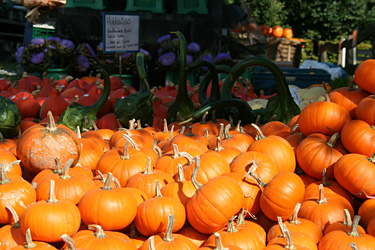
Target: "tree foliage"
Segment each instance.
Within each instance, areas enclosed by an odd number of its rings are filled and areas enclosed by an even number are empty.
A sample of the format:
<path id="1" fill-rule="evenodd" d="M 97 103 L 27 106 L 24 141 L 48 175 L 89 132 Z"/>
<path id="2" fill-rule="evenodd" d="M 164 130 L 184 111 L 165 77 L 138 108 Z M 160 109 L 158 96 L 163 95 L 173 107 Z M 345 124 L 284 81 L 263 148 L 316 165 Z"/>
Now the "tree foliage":
<path id="1" fill-rule="evenodd" d="M 316 0 L 312 1 L 298 0 L 247 0 L 246 3 L 252 11 L 252 14 L 259 24 L 266 24 L 270 26 L 279 25 L 284 27 L 288 26 L 292 27 L 296 37 L 301 37 L 315 39 L 332 39 L 337 37 L 350 35 L 357 26 L 361 30 L 375 24 L 375 0 Z"/>

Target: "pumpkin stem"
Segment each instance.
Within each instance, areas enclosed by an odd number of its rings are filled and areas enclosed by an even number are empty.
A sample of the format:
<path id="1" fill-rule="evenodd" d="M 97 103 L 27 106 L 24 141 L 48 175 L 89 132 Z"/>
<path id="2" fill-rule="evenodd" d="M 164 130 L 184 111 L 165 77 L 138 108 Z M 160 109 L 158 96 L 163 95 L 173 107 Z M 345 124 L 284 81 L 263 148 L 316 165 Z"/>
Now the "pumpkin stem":
<path id="1" fill-rule="evenodd" d="M 172 145 L 173 153 L 172 158 L 175 159 L 179 157 L 179 152 L 178 145 L 172 143 Z"/>
<path id="2" fill-rule="evenodd" d="M 162 193 L 161 192 L 159 181 L 156 179 L 155 180 L 155 188 L 156 192 L 155 190 L 155 196 L 153 197 L 163 197 Z"/>
<path id="3" fill-rule="evenodd" d="M 238 218 L 236 223 L 238 227 L 239 225 L 243 225 L 247 224 L 245 222 L 245 214 L 248 214 L 252 219 L 257 220 L 257 217 L 248 211 L 246 210 L 242 207 L 239 213 Z"/>
<path id="4" fill-rule="evenodd" d="M 94 131 L 98 131 L 99 130 L 96 124 L 93 120 L 90 119 L 90 123 L 92 126 L 94 130 Z"/>
<path id="5" fill-rule="evenodd" d="M 297 122 L 292 128 L 290 132 L 292 133 L 290 134 L 294 134 L 297 129 L 299 128 L 299 124 Z"/>
<path id="6" fill-rule="evenodd" d="M 230 130 L 231 126 L 229 123 L 226 127 L 225 125 L 224 132 L 224 137 L 225 135 L 224 139 L 228 139 L 232 137 L 230 134 Z"/>
<path id="7" fill-rule="evenodd" d="M 31 235 L 30 229 L 29 227 L 26 231 L 25 235 L 26 237 L 26 245 L 24 245 L 24 248 L 27 249 L 31 249 L 36 247 L 36 245 L 37 244 L 33 243 Z"/>
<path id="8" fill-rule="evenodd" d="M 137 232 L 134 221 L 132 224 L 131 222 L 130 230 L 128 236 L 133 239 L 136 239 L 139 235 Z"/>
<path id="9" fill-rule="evenodd" d="M 358 248 L 356 244 L 355 243 L 351 243 L 349 244 L 352 249 L 353 250 L 358 250 Z"/>
<path id="10" fill-rule="evenodd" d="M 357 215 L 355 215 L 353 220 L 352 227 L 350 232 L 348 232 L 348 235 L 352 237 L 359 237 L 360 235 L 358 231 L 358 225 L 361 218 L 361 216 Z"/>
<path id="11" fill-rule="evenodd" d="M 13 219 L 13 223 L 12 228 L 17 229 L 15 228 L 19 228 L 21 227 L 18 215 L 14 209 L 8 204 L 6 204 L 6 208 L 9 210 L 12 215 Z"/>
<path id="12" fill-rule="evenodd" d="M 168 217 L 168 222 L 165 234 L 164 235 L 164 236 L 163 240 L 169 242 L 173 241 L 172 234 L 174 223 L 174 215 L 172 214 L 171 213 Z"/>
<path id="13" fill-rule="evenodd" d="M 54 180 L 50 180 L 50 186 L 49 195 L 49 199 L 46 201 L 49 203 L 56 203 L 59 201 L 56 199 L 55 192 L 55 184 Z"/>
<path id="14" fill-rule="evenodd" d="M 200 124 L 207 124 L 207 123 L 206 119 L 209 112 L 207 111 L 203 114 Z"/>
<path id="15" fill-rule="evenodd" d="M 283 230 L 285 233 L 287 241 L 286 246 L 283 248 L 290 250 L 298 249 L 293 245 L 293 240 L 290 232 L 283 223 Z"/>
<path id="16" fill-rule="evenodd" d="M 257 132 L 257 134 L 256 139 L 259 140 L 265 138 L 266 138 L 261 130 L 258 125 L 257 125 L 253 123 L 251 123 L 251 126 L 253 126 Z"/>
<path id="17" fill-rule="evenodd" d="M 55 170 L 54 168 L 53 173 L 58 174 L 62 174 L 63 170 L 63 168 L 62 168 L 60 160 L 56 157 L 55 159 L 54 157 L 55 165 Z"/>
<path id="18" fill-rule="evenodd" d="M 222 123 L 220 123 L 219 131 L 218 136 L 222 138 L 224 137 L 225 139 L 225 135 L 224 130 L 225 132 L 224 124 Z"/>
<path id="19" fill-rule="evenodd" d="M 324 188 L 323 184 L 320 184 L 319 187 L 319 199 L 316 201 L 320 204 L 325 204 L 327 203 L 327 199 L 324 196 Z"/>
<path id="20" fill-rule="evenodd" d="M 88 225 L 88 229 L 91 230 L 95 231 L 94 234 L 95 237 L 99 239 L 106 238 L 107 236 L 104 232 L 104 231 L 100 225 L 90 224 L 92 225 Z"/>
<path id="21" fill-rule="evenodd" d="M 131 135 L 126 135 L 124 132 L 123 137 L 124 138 L 129 141 L 129 142 L 134 149 L 139 150 L 139 149 L 136 144 L 135 142 L 131 137 Z M 129 130 L 125 131 L 131 134 Z"/>
<path id="22" fill-rule="evenodd" d="M 370 158 L 367 158 L 368 162 L 369 160 L 370 162 L 375 164 L 375 153 L 373 154 L 372 155 Z"/>
<path id="23" fill-rule="evenodd" d="M 192 128 L 191 124 L 188 128 L 188 131 L 185 135 L 185 136 L 192 137 L 195 135 L 192 133 Z"/>
<path id="24" fill-rule="evenodd" d="M 164 122 L 164 126 L 163 133 L 169 133 L 168 124 L 166 119 L 164 119 L 163 122 Z"/>
<path id="25" fill-rule="evenodd" d="M 354 224 L 353 223 L 350 213 L 348 209 L 344 209 L 344 220 L 343 224 L 346 226 L 350 227 Z"/>
<path id="26" fill-rule="evenodd" d="M 5 171 L 8 172 L 10 171 L 11 167 L 17 164 L 20 164 L 21 162 L 21 160 L 18 160 L 14 161 L 10 163 L 5 165 Z"/>
<path id="27" fill-rule="evenodd" d="M 224 149 L 224 147 L 222 147 L 221 138 L 218 136 L 217 138 L 215 151 L 218 152 L 225 150 Z"/>
<path id="28" fill-rule="evenodd" d="M 184 174 L 183 168 L 181 164 L 178 164 L 177 169 L 178 167 L 178 181 L 184 181 L 186 180 Z"/>
<path id="29" fill-rule="evenodd" d="M 59 177 L 62 179 L 69 179 L 71 178 L 69 174 L 69 170 L 72 165 L 74 161 L 74 160 L 72 157 L 71 160 L 70 158 L 63 169 L 63 172 L 61 176 Z"/>
<path id="30" fill-rule="evenodd" d="M 223 246 L 220 234 L 217 232 L 214 233 L 215 238 L 215 242 L 216 248 L 213 249 L 218 250 L 229 250 L 229 248 L 224 248 L 224 246 Z"/>
<path id="31" fill-rule="evenodd" d="M 182 126 L 179 134 L 184 134 L 186 129 L 186 126 Z"/>
<path id="32" fill-rule="evenodd" d="M 55 131 L 57 129 L 53 115 L 51 111 L 48 111 L 47 116 L 47 122 L 46 129 L 50 132 Z"/>
<path id="33" fill-rule="evenodd" d="M 298 219 L 298 214 L 301 207 L 301 203 L 297 203 L 295 207 L 290 221 L 289 222 L 290 224 L 297 225 L 301 223 Z"/>
<path id="34" fill-rule="evenodd" d="M 174 132 L 173 134 L 174 130 L 174 126 L 176 125 L 172 125 L 171 127 L 169 139 L 167 140 L 172 140 L 173 136 Z"/>
<path id="35" fill-rule="evenodd" d="M 104 186 L 103 185 L 102 190 L 112 190 L 112 188 L 110 184 L 112 179 L 113 175 L 110 171 L 107 175 L 107 178 L 105 179 Z"/>
<path id="36" fill-rule="evenodd" d="M 328 169 L 324 168 L 323 171 L 322 183 L 324 187 L 330 186 L 331 184 L 328 179 L 327 174 L 327 170 Z"/>
<path id="37" fill-rule="evenodd" d="M 241 129 L 241 122 L 243 121 L 239 120 L 237 123 L 235 130 L 236 131 L 240 131 Z"/>
<path id="38" fill-rule="evenodd" d="M 337 140 L 340 138 L 340 133 L 338 132 L 334 134 L 330 137 L 330 138 L 328 142 L 326 143 L 329 147 L 334 148 L 336 145 Z"/>
<path id="39" fill-rule="evenodd" d="M 157 146 L 157 140 L 154 140 L 153 147 L 153 149 L 157 154 L 159 158 L 162 156 L 162 152 L 160 148 L 160 147 Z"/>
<path id="40" fill-rule="evenodd" d="M 137 129 L 143 129 L 141 122 L 140 118 L 139 120 L 138 118 L 136 125 L 137 125 Z"/>
<path id="41" fill-rule="evenodd" d="M 227 232 L 229 233 L 233 233 L 238 231 L 238 229 L 234 226 L 234 222 L 235 218 L 237 218 L 236 214 L 235 216 L 231 217 L 229 221 L 228 220 Z"/>
<path id="42" fill-rule="evenodd" d="M 205 127 L 203 136 L 208 139 L 210 136 L 209 132 L 207 128 L 206 129 Z"/>
<path id="43" fill-rule="evenodd" d="M 281 237 L 283 238 L 287 238 L 286 233 L 284 229 L 284 225 L 281 217 L 279 216 L 277 216 L 277 219 L 278 225 L 280 229 L 281 233 Z"/>
<path id="44" fill-rule="evenodd" d="M 74 242 L 72 238 L 66 234 L 63 234 L 61 237 L 62 240 L 67 244 L 68 248 L 68 250 L 75 250 L 77 249 Z"/>
<path id="45" fill-rule="evenodd" d="M 153 173 L 151 165 L 151 159 L 149 156 L 147 159 L 146 170 L 144 172 L 145 175 L 151 174 Z"/>
<path id="46" fill-rule="evenodd" d="M 247 178 L 249 175 L 253 177 L 257 182 L 260 187 L 260 189 L 264 188 L 267 184 L 265 183 L 254 173 L 255 169 L 258 165 L 254 160 L 249 164 L 253 164 L 253 166 L 251 166 L 255 168 L 251 168 L 250 169 L 246 175 Z"/>
<path id="47" fill-rule="evenodd" d="M 78 138 L 82 138 L 81 135 L 80 128 L 78 125 L 76 128 L 76 134 Z"/>
<path id="48" fill-rule="evenodd" d="M 196 156 L 195 159 L 195 166 L 193 170 L 192 177 L 191 175 L 191 180 L 193 184 L 197 191 L 204 185 L 200 183 L 196 180 L 196 176 L 198 172 L 200 165 L 200 156 Z"/>
<path id="49" fill-rule="evenodd" d="M 151 250 L 156 250 L 155 245 L 154 239 L 154 235 L 153 235 L 149 237 L 148 240 L 148 249 Z"/>
<path id="50" fill-rule="evenodd" d="M 137 121 L 133 118 L 134 119 L 129 120 L 129 130 L 134 130 L 135 128 L 135 121 Z"/>
<path id="51" fill-rule="evenodd" d="M 126 160 L 130 159 L 129 152 L 129 141 L 127 141 L 124 146 L 123 153 L 120 157 L 122 160 Z"/>

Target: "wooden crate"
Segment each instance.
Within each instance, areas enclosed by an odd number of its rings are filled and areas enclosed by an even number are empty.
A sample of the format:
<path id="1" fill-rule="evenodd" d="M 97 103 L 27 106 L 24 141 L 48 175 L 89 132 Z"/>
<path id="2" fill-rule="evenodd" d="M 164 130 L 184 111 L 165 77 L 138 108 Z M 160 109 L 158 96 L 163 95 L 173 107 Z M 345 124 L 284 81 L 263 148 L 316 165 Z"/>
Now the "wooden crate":
<path id="1" fill-rule="evenodd" d="M 292 62 L 294 67 L 297 68 L 299 67 L 301 56 L 302 45 L 300 41 L 298 41 L 282 38 L 269 37 L 267 40 L 267 55 L 269 59 L 275 61 Z"/>

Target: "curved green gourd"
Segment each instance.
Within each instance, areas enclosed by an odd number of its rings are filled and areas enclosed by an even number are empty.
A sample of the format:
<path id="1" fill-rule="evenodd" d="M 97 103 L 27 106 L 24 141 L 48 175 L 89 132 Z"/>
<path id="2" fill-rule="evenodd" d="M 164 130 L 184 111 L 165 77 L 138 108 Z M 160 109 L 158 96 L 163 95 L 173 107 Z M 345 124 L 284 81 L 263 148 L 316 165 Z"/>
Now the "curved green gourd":
<path id="1" fill-rule="evenodd" d="M 152 103 L 152 98 L 153 94 L 148 90 L 150 90 L 148 77 L 146 72 L 144 60 L 144 54 L 140 52 L 136 56 L 136 61 L 137 71 L 139 76 L 140 82 L 140 88 L 139 92 L 131 94 L 122 99 L 116 99 L 114 106 L 114 113 L 118 120 L 124 127 L 128 127 L 129 121 L 133 119 L 140 120 L 143 126 L 147 124 L 152 127 L 153 121 L 153 115 L 154 111 Z"/>
<path id="2" fill-rule="evenodd" d="M 224 81 L 222 86 L 221 93 L 222 99 L 232 99 L 231 90 L 232 92 L 232 87 L 237 78 L 242 74 L 244 69 L 253 66 L 263 66 L 269 69 L 273 74 L 276 80 L 277 90 L 277 95 L 268 101 L 264 116 L 262 120 L 267 122 L 272 116 L 276 116 L 275 120 L 277 120 L 287 124 L 292 117 L 300 113 L 300 109 L 294 101 L 290 93 L 286 79 L 284 75 L 278 66 L 271 61 L 267 59 L 258 57 L 254 57 L 242 61 L 236 64 L 232 69 L 231 73 Z"/>
<path id="3" fill-rule="evenodd" d="M 103 106 L 108 99 L 110 92 L 111 85 L 109 76 L 107 72 L 103 69 L 99 69 L 98 72 L 100 72 L 103 77 L 104 81 L 104 88 L 102 94 L 98 100 L 94 104 L 90 106 L 84 106 L 75 102 L 68 106 L 67 108 L 58 119 L 57 124 L 61 124 L 65 125 L 74 131 L 76 130 L 78 125 L 80 127 L 81 133 L 85 128 L 90 130 L 92 126 L 90 122 L 86 124 L 85 120 L 88 121 L 93 120 L 91 121 L 96 121 L 97 117 L 96 116 L 99 111 Z"/>
<path id="4" fill-rule="evenodd" d="M 186 41 L 184 36 L 181 32 L 177 31 L 178 32 L 171 32 L 176 34 L 179 39 L 180 43 L 180 57 L 179 80 L 179 84 L 176 99 L 169 107 L 167 113 L 167 119 L 169 123 L 179 121 L 179 116 L 183 119 L 188 119 L 196 110 L 196 109 L 191 99 L 189 98 L 187 89 L 186 80 L 186 74 L 185 70 L 186 66 Z"/>

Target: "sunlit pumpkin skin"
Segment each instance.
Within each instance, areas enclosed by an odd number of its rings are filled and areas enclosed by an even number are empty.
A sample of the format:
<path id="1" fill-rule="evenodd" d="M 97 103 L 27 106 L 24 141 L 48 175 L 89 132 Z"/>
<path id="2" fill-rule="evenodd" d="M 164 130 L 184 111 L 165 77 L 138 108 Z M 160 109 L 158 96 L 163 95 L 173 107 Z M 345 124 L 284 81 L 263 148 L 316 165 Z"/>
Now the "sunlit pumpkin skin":
<path id="1" fill-rule="evenodd" d="M 0 250 L 8 250 L 19 245 L 24 245 L 25 243 L 25 237 L 20 227 L 20 225 L 19 218 L 17 214 L 11 206 L 7 206 L 7 208 L 11 213 L 13 217 L 13 222 L 14 223 L 5 225 L 0 228 Z"/>
<path id="2" fill-rule="evenodd" d="M 338 104 L 330 102 L 323 101 L 319 101 L 308 104 L 301 112 L 298 120 L 299 126 L 300 131 L 306 136 L 312 133 L 319 132 L 328 135 L 332 135 L 335 133 L 340 132 L 344 125 L 350 121 L 351 117 L 349 113 L 345 108 Z"/>
<path id="3" fill-rule="evenodd" d="M 351 243 L 354 243 L 358 249 L 370 250 L 374 248 L 375 244 L 375 237 L 365 233 L 360 233 L 357 229 L 358 222 L 361 217 L 357 215 L 354 217 L 352 229 L 348 232 L 340 230 L 333 231 L 325 235 L 321 240 L 319 244 L 319 250 L 325 250 L 338 249 L 349 250 L 354 249 L 351 247 Z"/>
<path id="4" fill-rule="evenodd" d="M 170 214 L 174 215 L 174 223 L 173 227 L 172 232 L 176 232 L 181 229 L 184 225 L 186 220 L 186 213 L 184 205 L 177 199 L 161 195 L 158 183 L 155 191 L 156 195 L 154 197 L 147 200 L 141 203 L 138 207 L 136 216 L 134 220 L 137 231 L 146 236 L 151 236 L 160 233 L 167 231 L 168 217 Z"/>
<path id="5" fill-rule="evenodd" d="M 362 120 L 371 125 L 375 125 L 375 95 L 372 95 L 365 98 L 364 98 L 359 102 L 355 111 L 356 118 L 360 120 Z"/>
<path id="6" fill-rule="evenodd" d="M 277 25 L 273 27 L 272 32 L 272 33 L 274 37 L 278 37 L 279 38 L 283 36 L 283 28 L 281 26 L 277 26 Z"/>
<path id="7" fill-rule="evenodd" d="M 11 164 L 11 163 L 12 163 L 18 160 L 16 156 L 11 152 L 8 150 L 0 148 L 0 163 L 3 163 L 5 166 L 11 165 L 9 169 L 7 169 L 8 174 L 10 172 L 11 172 L 20 176 L 22 176 L 22 170 L 20 164 Z"/>
<path id="8" fill-rule="evenodd" d="M 361 216 L 360 225 L 365 228 L 367 228 L 368 224 L 371 219 L 371 218 L 375 217 L 375 199 L 371 198 L 366 200 L 362 203 L 361 204 L 358 210 L 358 215 L 360 215 Z"/>
<path id="9" fill-rule="evenodd" d="M 297 246 L 302 246 L 310 250 L 317 250 L 318 248 L 316 243 L 309 233 L 302 232 L 298 231 L 293 231 L 295 232 L 290 232 L 293 241 L 293 245 L 296 247 Z M 284 237 L 280 235 L 279 237 L 275 237 L 268 242 L 267 246 L 276 245 L 283 244 L 281 245 L 286 245 L 288 240 Z M 298 247 L 296 248 L 299 249 Z"/>
<path id="10" fill-rule="evenodd" d="M 187 217 L 190 224 L 199 232 L 207 234 L 211 234 L 221 229 L 228 221 L 231 217 L 239 211 L 243 203 L 244 195 L 239 185 L 229 177 L 223 176 L 219 176 L 210 180 L 198 189 L 196 193 L 190 200 L 187 205 Z"/>
<path id="11" fill-rule="evenodd" d="M 344 156 L 337 161 L 334 167 L 334 175 L 337 182 L 352 194 L 358 197 L 358 198 L 365 199 L 366 195 L 373 196 L 375 195 L 375 184 L 373 180 L 373 176 L 375 176 L 375 170 L 374 166 L 375 162 L 373 157 L 369 158 L 364 155 L 352 153 Z"/>
<path id="12" fill-rule="evenodd" d="M 353 222 L 350 214 L 348 210 L 345 210 L 343 211 L 345 216 L 344 221 L 338 221 L 333 223 L 326 227 L 324 231 L 324 235 L 328 234 L 330 232 L 338 230 L 349 232 L 351 231 Z M 365 229 L 362 226 L 358 225 L 357 224 L 357 229 L 359 233 L 366 233 Z"/>
<path id="13" fill-rule="evenodd" d="M 334 179 L 333 171 L 333 167 L 337 160 L 347 153 L 346 149 L 342 145 L 338 140 L 340 135 L 338 133 L 331 137 L 320 133 L 313 133 L 303 139 L 296 149 L 296 158 L 299 165 L 302 170 L 306 173 L 312 177 L 316 179 L 321 180 L 323 175 L 323 170 L 326 169 L 328 179 Z"/>
<path id="14" fill-rule="evenodd" d="M 57 248 L 56 248 L 50 244 L 40 241 L 33 241 L 32 237 L 31 236 L 30 229 L 28 229 L 25 236 L 24 237 L 26 240 L 26 244 L 21 244 L 16 246 L 10 249 L 17 250 L 31 249 L 38 250 L 57 250 Z"/>
<path id="15" fill-rule="evenodd" d="M 357 85 L 362 89 L 366 91 L 370 94 L 373 94 L 375 91 L 375 79 L 374 81 L 375 73 L 374 69 L 375 63 L 375 59 L 368 59 L 358 65 L 354 73 L 354 80 Z"/>
<path id="16" fill-rule="evenodd" d="M 293 30 L 290 28 L 285 28 L 283 31 L 283 37 L 287 39 L 291 39 L 293 36 Z"/>
<path id="17" fill-rule="evenodd" d="M 54 160 L 56 157 L 60 160 L 62 165 L 65 165 L 71 157 L 74 161 L 72 165 L 76 165 L 78 161 L 80 153 L 77 135 L 70 129 L 64 125 L 55 124 L 52 114 L 49 111 L 47 124 L 38 124 L 25 131 L 20 137 L 17 142 L 17 157 L 21 160 L 24 167 L 32 172 L 37 173 L 46 168 L 52 168 L 56 165 Z"/>
<path id="18" fill-rule="evenodd" d="M 107 177 L 105 186 L 102 188 L 94 188 L 87 192 L 81 199 L 78 206 L 82 218 L 82 222 L 86 225 L 94 224 L 101 225 L 104 230 L 119 230 L 124 228 L 131 224 L 135 217 L 137 212 L 137 203 L 135 198 L 130 191 L 122 188 L 111 188 L 110 186 L 111 174 Z"/>
<path id="19" fill-rule="evenodd" d="M 374 236 L 375 238 L 375 218 L 371 218 L 367 226 L 366 230 L 368 234 Z"/>
<path id="20" fill-rule="evenodd" d="M 329 93 L 329 95 L 330 101 L 338 104 L 346 108 L 349 112 L 353 120 L 356 118 L 356 109 L 360 101 L 364 98 L 368 96 L 368 92 L 365 91 L 359 88 L 353 88 L 353 83 L 352 83 L 347 87 L 342 87 L 334 90 Z"/>
<path id="21" fill-rule="evenodd" d="M 284 138 L 285 140 L 290 134 L 291 136 L 291 129 L 285 124 L 279 121 L 270 121 L 263 125 L 261 129 L 264 135 L 266 136 L 273 135 L 277 135 Z"/>
<path id="22" fill-rule="evenodd" d="M 296 173 L 285 171 L 278 174 L 269 182 L 265 186 L 261 195 L 260 200 L 260 207 L 263 212 L 268 218 L 272 220 L 277 221 L 277 216 L 281 217 L 283 221 L 289 219 L 292 214 L 297 203 L 302 201 L 305 193 L 304 184 L 300 177 Z"/>
<path id="23" fill-rule="evenodd" d="M 27 228 L 31 230 L 32 238 L 38 241 L 53 242 L 61 241 L 61 235 L 66 234 L 71 236 L 77 232 L 81 223 L 81 219 L 80 212 L 76 205 L 68 201 L 56 200 L 54 193 L 54 182 L 51 180 L 50 196 L 48 200 L 39 201 L 26 208 L 20 219 L 22 232 L 26 233 Z"/>
<path id="24" fill-rule="evenodd" d="M 81 230 L 76 233 L 72 238 L 77 248 L 87 249 L 94 250 L 102 250 L 106 249 L 117 250 L 135 250 L 138 248 L 131 241 L 128 236 L 122 233 L 113 231 L 105 231 L 98 226 L 92 227 L 94 226 L 90 225 L 88 230 Z M 68 250 L 67 244 L 61 249 Z"/>
<path id="25" fill-rule="evenodd" d="M 265 137 L 259 128 L 257 128 L 258 132 L 258 139 L 249 146 L 248 151 L 255 151 L 263 153 L 270 157 L 277 167 L 280 172 L 287 171 L 294 172 L 296 167 L 296 163 L 295 154 L 293 149 L 289 142 L 280 136 L 272 135 Z"/>
<path id="26" fill-rule="evenodd" d="M 175 233 L 175 234 L 179 234 L 189 238 L 195 245 L 198 249 L 203 244 L 210 235 L 201 233 L 196 230 L 191 226 L 187 224 L 183 227 L 183 228 Z"/>
<path id="27" fill-rule="evenodd" d="M 367 123 L 361 120 L 352 120 L 344 126 L 341 135 L 341 139 L 342 143 L 347 150 L 352 153 L 356 153 L 365 155 L 369 157 L 375 152 L 375 127 L 371 126 Z"/>
<path id="28" fill-rule="evenodd" d="M 18 176 L 9 179 L 6 173 L 4 164 L 1 164 L 0 187 L 0 192 L 1 196 L 0 203 L 0 224 L 9 224 L 13 221 L 13 217 L 6 207 L 7 205 L 11 206 L 19 217 L 24 213 L 25 209 L 35 203 L 36 199 L 36 194 L 35 190 L 31 184 Z"/>

